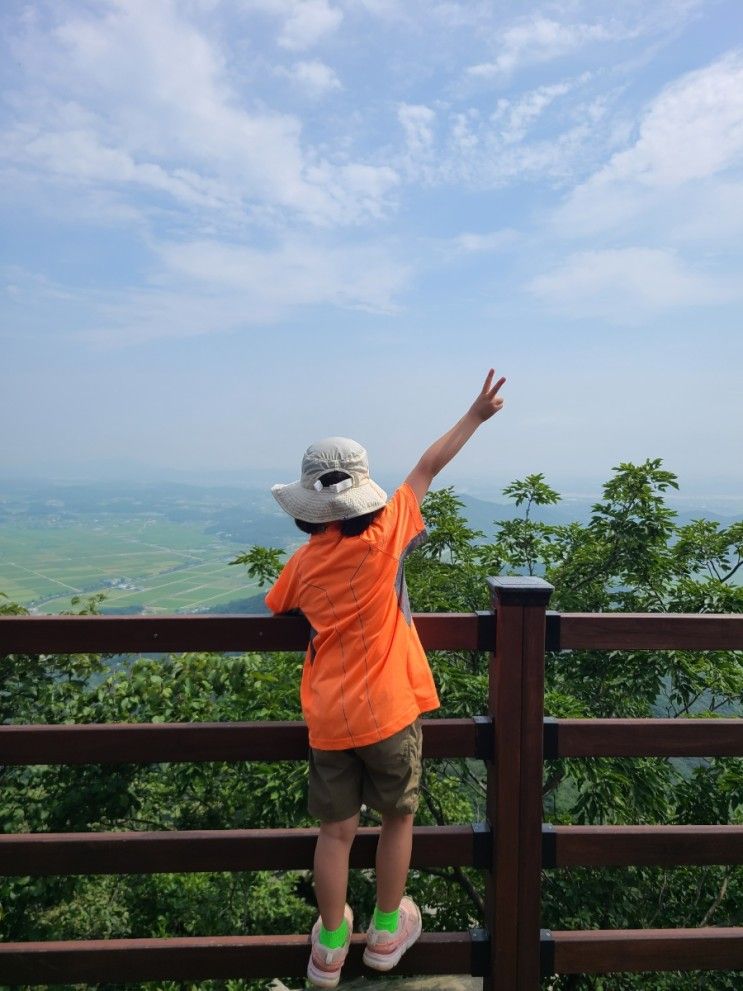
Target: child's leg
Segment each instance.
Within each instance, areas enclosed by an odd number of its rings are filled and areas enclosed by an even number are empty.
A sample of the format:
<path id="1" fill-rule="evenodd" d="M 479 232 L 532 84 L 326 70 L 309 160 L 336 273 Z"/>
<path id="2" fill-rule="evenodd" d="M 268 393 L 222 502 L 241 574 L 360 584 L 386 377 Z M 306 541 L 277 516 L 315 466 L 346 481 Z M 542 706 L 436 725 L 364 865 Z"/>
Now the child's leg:
<path id="1" fill-rule="evenodd" d="M 383 814 L 381 830 L 377 848 L 376 861 L 377 907 L 381 912 L 393 912 L 398 909 L 405 888 L 411 857 L 414 814 Z"/>
<path id="2" fill-rule="evenodd" d="M 377 906 L 367 933 L 363 960 L 366 965 L 374 969 L 385 972 L 396 966 L 402 956 L 418 939 L 422 930 L 422 920 L 419 908 L 411 898 L 403 895 L 409 867 L 412 844 L 412 832 L 414 815 L 410 813 L 402 814 L 384 814 L 377 854 Z"/>
<path id="3" fill-rule="evenodd" d="M 343 923 L 347 891 L 349 854 L 359 821 L 359 812 L 345 820 L 321 823 L 314 859 L 314 879 L 315 891 L 322 922 L 326 930 L 335 930 Z"/>

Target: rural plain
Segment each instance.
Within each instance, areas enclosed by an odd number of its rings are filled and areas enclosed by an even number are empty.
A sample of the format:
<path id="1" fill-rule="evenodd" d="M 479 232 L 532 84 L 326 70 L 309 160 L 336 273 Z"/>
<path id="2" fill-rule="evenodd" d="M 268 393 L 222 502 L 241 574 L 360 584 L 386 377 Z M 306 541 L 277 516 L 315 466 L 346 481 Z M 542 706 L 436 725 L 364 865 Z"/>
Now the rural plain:
<path id="1" fill-rule="evenodd" d="M 151 483 L 33 482 L 7 481 L 0 483 L 0 593 L 36 613 L 55 614 L 80 608 L 71 601 L 103 593 L 100 610 L 107 613 L 138 614 L 263 611 L 263 591 L 249 578 L 244 567 L 228 563 L 254 543 L 291 550 L 305 539 L 275 504 L 267 487 L 209 486 L 171 482 Z M 463 496 L 465 514 L 471 525 L 492 538 L 494 521 L 523 514 L 514 505 Z M 588 521 L 593 500 L 567 498 L 555 506 L 539 507 L 539 518 L 545 522 Z M 712 512 L 709 507 L 688 507 L 678 512 L 677 523 L 700 517 L 716 519 L 725 525 L 740 517 Z"/>
<path id="2" fill-rule="evenodd" d="M 0 593 L 36 612 L 52 614 L 72 609 L 72 600 L 103 592 L 102 611 L 113 613 L 195 613 L 216 610 L 239 611 L 260 595 L 260 588 L 248 578 L 244 567 L 228 563 L 249 544 L 265 541 L 284 545 L 295 537 L 265 493 L 239 492 L 164 485 L 112 490 L 104 486 L 15 485 L 4 488 L 0 504 Z"/>

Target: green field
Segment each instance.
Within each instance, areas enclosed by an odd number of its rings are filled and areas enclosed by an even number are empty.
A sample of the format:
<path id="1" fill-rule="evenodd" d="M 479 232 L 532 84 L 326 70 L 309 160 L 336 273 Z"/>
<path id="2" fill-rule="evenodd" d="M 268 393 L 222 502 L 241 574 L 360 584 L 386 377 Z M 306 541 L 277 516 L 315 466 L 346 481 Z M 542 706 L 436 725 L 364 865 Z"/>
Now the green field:
<path id="1" fill-rule="evenodd" d="M 304 540 L 264 488 L 206 487 L 167 482 L 157 483 L 18 481 L 7 480 L 0 484 L 0 593 L 38 613 L 57 613 L 71 610 L 71 598 L 104 592 L 103 611 L 126 611 L 136 613 L 186 613 L 245 609 L 245 602 L 261 592 L 242 567 L 227 563 L 252 544 L 282 548 L 289 553 Z M 464 496 L 469 525 L 491 534 L 493 519 L 503 517 L 504 506 Z M 590 519 L 591 499 L 544 516 L 546 522 L 561 523 Z M 677 522 L 684 523 L 707 513 L 687 508 Z M 735 517 L 719 518 L 723 526 L 730 526 Z M 732 580 L 743 582 L 743 571 Z"/>
<path id="2" fill-rule="evenodd" d="M 70 597 L 101 591 L 106 593 L 103 609 L 139 606 L 143 612 L 196 612 L 257 594 L 259 589 L 246 575 L 244 568 L 227 564 L 242 547 L 203 532 L 200 526 L 145 518 L 58 525 L 24 526 L 0 526 L 0 590 L 13 600 L 42 613 L 56 613 L 70 608 Z"/>

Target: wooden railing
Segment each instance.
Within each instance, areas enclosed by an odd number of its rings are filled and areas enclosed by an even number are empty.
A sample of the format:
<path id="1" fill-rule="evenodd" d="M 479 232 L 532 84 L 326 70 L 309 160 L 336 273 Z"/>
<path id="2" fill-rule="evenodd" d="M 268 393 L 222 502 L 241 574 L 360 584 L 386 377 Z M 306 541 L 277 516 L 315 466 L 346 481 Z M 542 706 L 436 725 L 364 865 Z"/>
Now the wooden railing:
<path id="1" fill-rule="evenodd" d="M 491 657 L 487 713 L 468 719 L 424 719 L 424 757 L 467 757 L 484 759 L 487 769 L 487 821 L 467 826 L 415 827 L 412 862 L 414 867 L 469 866 L 486 871 L 486 928 L 466 932 L 424 933 L 396 970 L 403 974 L 464 974 L 481 976 L 488 991 L 534 991 L 548 974 L 634 971 L 743 969 L 743 927 L 704 927 L 687 929 L 561 931 L 540 929 L 541 869 L 582 866 L 743 864 L 743 826 L 553 826 L 542 822 L 543 757 L 632 756 L 743 756 L 743 719 L 544 719 L 544 650 L 599 649 L 743 650 L 743 615 L 561 614 L 546 611 L 552 587 L 537 577 L 491 578 L 492 612 L 415 616 L 425 649 L 488 650 Z M 309 938 L 304 934 L 0 943 L 0 983 L 30 984 L 305 975 Z M 130 873 L 309 868 L 317 832 L 314 828 L 0 835 L 0 873 L 8 875 Z M 123 762 L 305 760 L 308 740 L 303 723 L 267 723 L 34 725 L 0 725 L 0 765 Z M 305 650 L 309 628 L 299 617 L 0 617 L 0 654 L 28 653 Z M 373 867 L 378 830 L 361 828 L 350 853 L 353 867 Z M 354 935 L 344 975 L 361 974 L 362 935 Z"/>

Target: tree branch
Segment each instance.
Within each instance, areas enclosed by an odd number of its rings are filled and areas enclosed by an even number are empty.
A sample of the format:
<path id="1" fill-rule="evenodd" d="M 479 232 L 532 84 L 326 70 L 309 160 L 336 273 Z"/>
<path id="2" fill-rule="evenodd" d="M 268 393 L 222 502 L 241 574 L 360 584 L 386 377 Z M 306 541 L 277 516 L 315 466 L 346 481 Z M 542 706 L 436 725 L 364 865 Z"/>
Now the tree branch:
<path id="1" fill-rule="evenodd" d="M 559 768 L 548 778 L 543 787 L 542 795 L 544 799 L 549 796 L 559 785 L 562 781 L 565 775 L 564 768 Z"/>
<path id="2" fill-rule="evenodd" d="M 726 871 L 717 894 L 712 904 L 701 920 L 698 926 L 703 927 L 708 925 L 710 920 L 715 913 L 726 896 L 727 889 L 730 876 L 730 872 Z"/>
<path id="3" fill-rule="evenodd" d="M 739 557 L 738 563 L 723 577 L 720 580 L 725 583 L 729 578 L 733 576 L 736 572 L 743 564 L 743 557 Z"/>
<path id="4" fill-rule="evenodd" d="M 442 871 L 434 869 L 425 869 L 424 872 L 430 874 L 452 880 L 459 884 L 468 896 L 482 918 L 484 914 L 484 901 L 470 880 L 460 867 L 457 867 Z M 434 797 L 426 785 L 422 783 L 421 790 L 428 809 L 438 825 L 446 825 L 446 820 L 440 804 Z"/>

